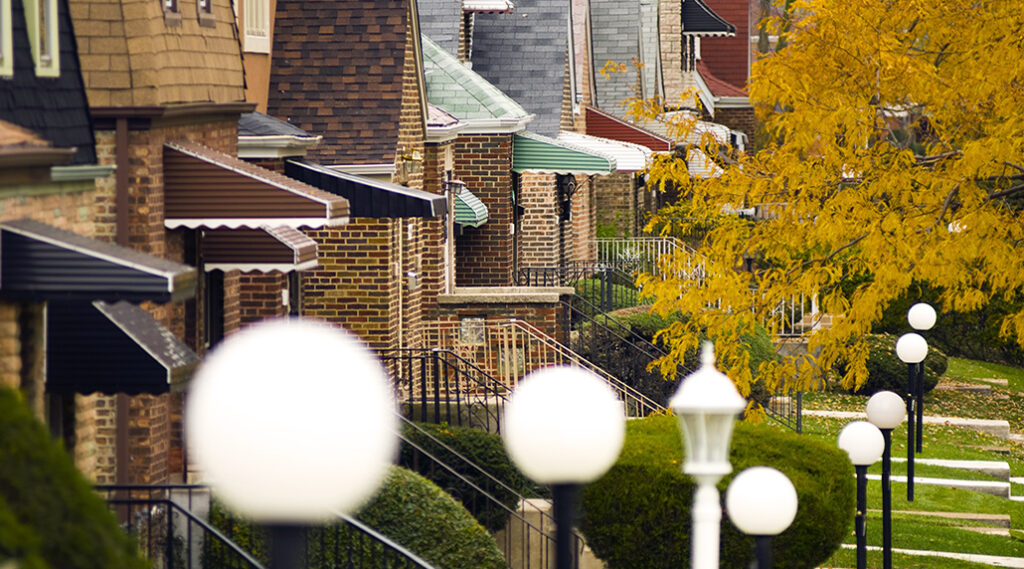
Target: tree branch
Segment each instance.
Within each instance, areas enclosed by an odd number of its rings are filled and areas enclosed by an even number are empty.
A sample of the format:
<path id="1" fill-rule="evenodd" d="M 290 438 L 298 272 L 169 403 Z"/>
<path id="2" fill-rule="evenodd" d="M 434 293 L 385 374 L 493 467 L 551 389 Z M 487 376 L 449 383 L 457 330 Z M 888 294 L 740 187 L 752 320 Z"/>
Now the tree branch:
<path id="1" fill-rule="evenodd" d="M 933 224 L 933 228 L 939 224 L 949 209 L 953 199 L 958 192 L 960 188 L 960 184 L 958 183 L 953 187 L 947 195 L 944 201 L 942 209 L 940 213 Z"/>
<path id="2" fill-rule="evenodd" d="M 849 242 L 834 250 L 827 255 L 816 259 L 810 259 L 801 263 L 798 269 L 803 269 L 810 265 L 818 263 L 824 263 L 830 260 L 843 251 L 854 246 L 869 235 L 866 233 L 853 239 Z M 787 276 L 793 273 L 797 268 L 794 268 L 787 272 Z"/>
<path id="3" fill-rule="evenodd" d="M 990 193 L 985 199 L 985 201 L 989 201 L 997 199 L 1005 198 L 1024 191 L 1024 184 L 1019 185 L 995 192 Z"/>

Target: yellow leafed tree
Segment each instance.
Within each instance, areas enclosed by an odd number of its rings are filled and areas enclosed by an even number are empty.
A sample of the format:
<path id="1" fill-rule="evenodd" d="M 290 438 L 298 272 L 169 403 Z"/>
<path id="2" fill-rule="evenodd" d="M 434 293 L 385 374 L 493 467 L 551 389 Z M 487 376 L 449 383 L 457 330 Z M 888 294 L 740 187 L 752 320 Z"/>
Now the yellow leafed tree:
<path id="1" fill-rule="evenodd" d="M 727 166 L 722 176 L 696 181 L 667 159 L 652 168 L 652 178 L 680 188 L 688 218 L 717 219 L 701 250 L 705 264 L 702 279 L 693 278 L 693 258 L 679 254 L 668 269 L 673 278 L 646 277 L 643 290 L 655 297 L 654 309 L 663 314 L 679 312 L 690 316 L 662 333 L 672 351 L 663 368 L 669 372 L 704 332 L 714 339 L 721 361 L 744 394 L 752 381 L 740 340 L 757 323 L 779 323 L 770 313 L 784 301 L 802 297 L 835 317 L 831 327 L 816 330 L 809 337 L 810 359 L 789 358 L 761 369 L 768 388 L 809 389 L 824 370 L 846 361 L 845 386 L 860 385 L 866 378 L 864 338 L 888 304 L 919 282 L 942 292 L 931 301 L 946 310 L 971 311 L 995 296 L 1017 297 L 1024 282 L 1024 225 L 1020 219 L 1024 196 L 1024 12 L 1015 1 L 937 2 L 933 0 L 795 0 L 785 21 L 767 23 L 784 34 L 785 46 L 755 63 L 748 92 L 763 127 L 761 149 Z M 1002 323 L 1002 333 L 1024 343 L 1024 313 L 1016 313 Z M 739 208 L 758 208 L 759 217 L 748 222 L 722 213 Z M 674 225 L 664 215 L 651 226 L 670 232 Z"/>

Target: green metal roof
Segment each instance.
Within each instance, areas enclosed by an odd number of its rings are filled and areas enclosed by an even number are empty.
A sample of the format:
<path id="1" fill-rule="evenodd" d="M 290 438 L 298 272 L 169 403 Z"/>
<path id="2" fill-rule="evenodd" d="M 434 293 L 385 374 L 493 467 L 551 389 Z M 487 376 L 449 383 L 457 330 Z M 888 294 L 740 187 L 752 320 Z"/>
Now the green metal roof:
<path id="1" fill-rule="evenodd" d="M 422 39 L 422 49 L 428 102 L 441 108 L 462 120 L 483 119 L 487 120 L 502 119 L 523 119 L 530 116 L 519 104 L 424 35 Z"/>
<path id="2" fill-rule="evenodd" d="M 455 222 L 464 226 L 479 227 L 488 221 L 488 210 L 485 204 L 467 189 L 463 187 L 460 192 L 455 195 Z"/>
<path id="3" fill-rule="evenodd" d="M 532 133 L 524 132 L 513 135 L 513 153 L 512 170 L 516 172 L 542 172 L 564 174 L 608 174 L 616 170 L 615 158 L 568 143 Z"/>

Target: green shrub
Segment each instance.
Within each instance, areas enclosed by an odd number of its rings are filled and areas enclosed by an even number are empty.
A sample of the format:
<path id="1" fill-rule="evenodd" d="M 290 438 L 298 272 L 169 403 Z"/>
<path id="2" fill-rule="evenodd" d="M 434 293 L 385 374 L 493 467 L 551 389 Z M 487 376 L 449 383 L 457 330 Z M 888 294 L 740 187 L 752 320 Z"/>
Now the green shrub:
<path id="1" fill-rule="evenodd" d="M 637 288 L 630 283 L 606 283 L 602 289 L 602 280 L 597 277 L 578 279 L 573 284 L 576 294 L 592 305 L 603 310 L 616 310 L 636 306 L 639 302 L 639 293 Z M 611 303 L 610 307 L 606 306 L 607 301 Z"/>
<path id="2" fill-rule="evenodd" d="M 73 462 L 22 402 L 18 393 L 8 389 L 0 389 L 0 515 L 0 566 L 8 560 L 16 560 L 20 567 L 27 569 L 48 567 L 66 569 L 144 568 L 148 565 L 138 555 L 134 540 L 124 533 L 102 499 L 96 495 L 87 481 L 75 467 Z"/>
<path id="3" fill-rule="evenodd" d="M 867 363 L 868 379 L 856 393 L 870 396 L 879 391 L 887 390 L 902 394 L 906 393 L 909 372 L 908 365 L 900 360 L 895 351 L 895 344 L 899 338 L 890 334 L 873 334 L 867 337 L 869 352 Z M 947 369 L 948 357 L 935 346 L 930 346 L 925 361 L 924 392 L 930 392 Z M 842 374 L 846 372 L 846 365 L 841 365 L 836 368 L 838 373 Z"/>
<path id="4" fill-rule="evenodd" d="M 417 424 L 418 429 L 407 425 L 403 429 L 403 437 L 447 465 L 451 466 L 474 485 L 498 499 L 511 510 L 516 511 L 520 494 L 529 493 L 532 483 L 522 476 L 509 459 L 500 435 L 473 428 L 426 424 Z M 507 511 L 479 497 L 477 492 L 467 482 L 431 461 L 420 458 L 413 447 L 403 441 L 400 453 L 400 464 L 420 474 L 433 482 L 460 501 L 481 524 L 490 531 L 497 531 L 504 528 L 508 518 Z M 458 467 L 463 463 L 452 452 L 434 442 L 431 436 L 475 464 L 509 488 L 503 487 L 477 472 Z"/>
<path id="5" fill-rule="evenodd" d="M 594 553 L 607 564 L 608 569 L 684 568 L 690 564 L 689 542 L 694 485 L 691 478 L 681 473 L 682 446 L 675 416 L 659 416 L 628 422 L 625 446 L 619 459 L 607 474 L 584 490 L 581 529 Z M 780 569 L 809 569 L 819 566 L 841 544 L 851 527 L 854 515 L 855 489 L 852 466 L 844 453 L 836 447 L 769 426 L 737 423 L 730 456 L 734 471 L 717 486 L 724 493 L 733 475 L 750 466 L 765 465 L 779 469 L 791 479 L 798 493 L 799 509 L 792 526 L 772 541 L 775 566 Z M 721 568 L 746 569 L 752 557 L 753 539 L 742 534 L 723 516 L 722 533 Z"/>
<path id="6" fill-rule="evenodd" d="M 430 481 L 404 468 L 394 466 L 378 493 L 356 516 L 364 523 L 439 569 L 462 569 L 469 567 L 484 569 L 506 569 L 505 561 L 493 537 L 453 498 Z M 354 530 L 341 523 L 311 528 L 309 569 L 330 569 L 341 564 L 336 555 L 346 555 Z M 211 523 L 244 549 L 265 563 L 268 559 L 267 531 L 249 521 L 235 517 L 216 502 L 211 510 Z M 381 546 L 355 540 L 360 550 L 353 553 L 368 559 L 382 558 Z M 222 547 L 207 540 L 204 549 L 204 560 L 216 560 L 222 553 Z"/>

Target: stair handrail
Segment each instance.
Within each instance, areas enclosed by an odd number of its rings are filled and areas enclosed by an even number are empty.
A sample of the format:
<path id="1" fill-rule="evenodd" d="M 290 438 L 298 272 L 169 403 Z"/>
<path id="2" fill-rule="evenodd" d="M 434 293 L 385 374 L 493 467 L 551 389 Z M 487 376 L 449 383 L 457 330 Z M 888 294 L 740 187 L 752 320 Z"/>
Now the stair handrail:
<path id="1" fill-rule="evenodd" d="M 357 519 L 349 515 L 339 511 L 335 511 L 336 516 L 357 531 L 369 536 L 373 540 L 390 549 L 417 567 L 424 569 L 434 569 L 436 568 L 420 557 L 376 530 Z"/>

